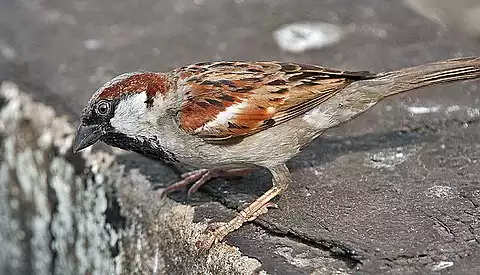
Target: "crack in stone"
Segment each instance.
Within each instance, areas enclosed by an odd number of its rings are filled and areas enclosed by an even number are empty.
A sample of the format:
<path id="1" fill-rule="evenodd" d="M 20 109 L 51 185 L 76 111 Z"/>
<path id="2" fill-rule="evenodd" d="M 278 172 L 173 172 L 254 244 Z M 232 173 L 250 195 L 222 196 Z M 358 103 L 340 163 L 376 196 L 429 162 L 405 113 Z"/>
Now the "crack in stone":
<path id="1" fill-rule="evenodd" d="M 465 194 L 459 194 L 460 197 L 465 199 L 470 202 L 470 203 L 474 208 L 478 208 L 479 206 L 473 199 L 472 197 Z"/>
<path id="2" fill-rule="evenodd" d="M 290 240 L 310 247 L 331 253 L 332 258 L 339 260 L 347 264 L 348 267 L 353 268 L 363 263 L 355 257 L 357 255 L 354 250 L 349 249 L 344 245 L 333 241 L 313 239 L 303 234 L 300 234 L 290 229 L 281 229 L 275 225 L 271 224 L 261 218 L 251 222 L 251 224 L 259 227 L 272 236 L 289 239 Z M 231 210 L 238 211 L 238 208 L 233 207 L 225 201 L 225 198 L 217 197 L 212 198 L 226 208 Z"/>
<path id="3" fill-rule="evenodd" d="M 310 247 L 324 251 L 330 251 L 331 257 L 346 263 L 349 268 L 354 268 L 362 264 L 360 260 L 355 257 L 357 255 L 354 250 L 349 249 L 345 245 L 337 243 L 333 241 L 321 240 L 314 239 L 304 235 L 296 232 L 292 230 L 283 230 L 269 226 L 265 223 L 261 221 L 253 221 L 253 224 L 261 228 L 271 235 L 277 237 L 286 238 L 295 242 L 303 244 Z"/>
<path id="4" fill-rule="evenodd" d="M 449 227 L 442 221 L 438 218 L 434 216 L 430 215 L 427 215 L 434 223 L 440 225 L 447 233 L 455 238 L 455 235 L 450 227 Z"/>

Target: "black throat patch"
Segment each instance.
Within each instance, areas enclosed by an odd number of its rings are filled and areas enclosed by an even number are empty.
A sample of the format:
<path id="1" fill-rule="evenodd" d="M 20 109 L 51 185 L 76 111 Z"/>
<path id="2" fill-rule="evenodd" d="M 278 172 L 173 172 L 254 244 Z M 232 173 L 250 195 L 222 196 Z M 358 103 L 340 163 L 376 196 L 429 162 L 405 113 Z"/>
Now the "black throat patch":
<path id="1" fill-rule="evenodd" d="M 169 162 L 178 162 L 178 161 L 173 153 L 166 150 L 160 146 L 159 141 L 155 138 L 143 138 L 139 139 L 130 137 L 124 134 L 118 133 L 108 133 L 101 138 L 102 141 L 112 146 L 120 148 L 126 150 L 135 152 L 143 155 L 149 158 Z"/>

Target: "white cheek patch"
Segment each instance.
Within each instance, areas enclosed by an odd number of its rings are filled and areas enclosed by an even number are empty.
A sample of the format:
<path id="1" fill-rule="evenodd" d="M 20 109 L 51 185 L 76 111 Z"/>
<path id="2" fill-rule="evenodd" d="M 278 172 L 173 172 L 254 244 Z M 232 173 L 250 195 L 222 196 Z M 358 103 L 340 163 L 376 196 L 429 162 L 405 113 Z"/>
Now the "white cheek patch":
<path id="1" fill-rule="evenodd" d="M 147 96 L 146 92 L 141 92 L 129 96 L 121 100 L 118 104 L 115 110 L 114 116 L 110 119 L 111 126 L 115 128 L 119 132 L 120 132 L 129 136 L 135 136 L 142 133 L 144 131 L 143 126 L 146 118 L 147 104 L 146 105 Z"/>

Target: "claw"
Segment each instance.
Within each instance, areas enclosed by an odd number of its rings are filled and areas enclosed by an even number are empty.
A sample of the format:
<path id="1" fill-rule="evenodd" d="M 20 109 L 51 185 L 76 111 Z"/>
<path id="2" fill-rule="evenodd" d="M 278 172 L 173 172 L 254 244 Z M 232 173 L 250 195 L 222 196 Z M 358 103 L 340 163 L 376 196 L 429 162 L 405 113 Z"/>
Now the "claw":
<path id="1" fill-rule="evenodd" d="M 209 170 L 205 169 L 200 169 L 202 170 L 198 170 L 182 174 L 182 180 L 171 185 L 165 188 L 162 193 L 161 196 L 163 198 L 168 194 L 172 192 L 180 190 L 186 187 L 202 178 L 205 173 L 208 173 Z"/>
<path id="2" fill-rule="evenodd" d="M 221 222 L 217 222 L 215 223 L 209 224 L 206 229 L 199 237 L 195 244 L 197 248 L 198 248 L 200 252 L 207 252 L 212 246 L 220 241 L 215 233 L 218 228 L 220 228 L 226 224 L 227 223 Z"/>
<path id="3" fill-rule="evenodd" d="M 212 233 L 208 234 L 204 233 L 206 234 L 202 234 L 195 244 L 200 253 L 206 253 L 216 242 L 216 238 L 214 234 Z"/>
<path id="4" fill-rule="evenodd" d="M 263 206 L 266 208 L 273 208 L 278 209 L 278 205 L 276 203 L 272 202 L 268 202 Z"/>
<path id="5" fill-rule="evenodd" d="M 193 194 L 204 184 L 210 180 L 214 178 L 215 175 L 209 170 L 198 179 L 189 189 L 187 193 L 187 199 L 190 199 Z"/>

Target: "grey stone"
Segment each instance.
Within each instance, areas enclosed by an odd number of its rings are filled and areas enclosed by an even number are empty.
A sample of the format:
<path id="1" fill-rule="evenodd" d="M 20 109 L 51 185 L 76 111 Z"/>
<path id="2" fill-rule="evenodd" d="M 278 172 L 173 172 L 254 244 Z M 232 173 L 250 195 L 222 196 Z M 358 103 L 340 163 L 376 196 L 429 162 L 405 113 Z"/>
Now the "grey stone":
<path id="1" fill-rule="evenodd" d="M 475 0 L 460 0 L 455 2 L 447 0 L 405 0 L 408 6 L 422 15 L 440 24 L 445 27 L 456 31 L 460 31 L 477 38 L 480 38 L 480 3 Z"/>
<path id="2" fill-rule="evenodd" d="M 7 255 L 0 253 L 2 261 L 28 271 L 33 269 L 32 259 L 39 261 L 35 268 L 44 270 L 49 266 L 70 266 L 71 262 L 104 268 L 100 263 L 90 263 L 96 251 L 105 251 L 99 259 L 111 259 L 110 253 L 122 258 L 123 273 L 158 270 L 167 273 L 193 273 L 197 271 L 232 271 L 225 261 L 233 259 L 249 264 L 245 272 L 258 268 L 272 274 L 349 273 L 417 273 L 478 274 L 480 258 L 479 239 L 479 194 L 478 153 L 479 81 L 431 88 L 385 100 L 352 122 L 328 131 L 289 163 L 295 182 L 277 202 L 280 207 L 231 235 L 217 251 L 233 251 L 209 261 L 197 255 L 188 238 L 173 234 L 177 225 L 194 226 L 184 232 L 200 232 L 207 220 L 227 220 L 238 209 L 269 188 L 269 175 L 262 171 L 237 180 L 226 181 L 216 180 L 202 188 L 187 206 L 160 200 L 149 184 L 164 186 L 176 178 L 169 168 L 132 154 L 117 155 L 105 165 L 97 160 L 95 179 L 83 175 L 84 167 L 94 167 L 89 160 L 103 158 L 95 153 L 83 161 L 78 157 L 57 155 L 56 166 L 70 162 L 81 181 L 80 187 L 70 182 L 71 189 L 88 192 L 71 202 L 78 219 L 103 224 L 97 216 L 104 209 L 105 199 L 92 199 L 107 193 L 108 224 L 113 224 L 114 232 L 128 229 L 132 237 L 118 248 L 97 244 L 80 261 L 53 257 L 25 249 L 33 247 L 20 240 L 32 238 L 37 249 L 49 247 L 45 240 L 30 232 L 17 234 L 15 229 L 24 225 L 11 219 L 28 220 L 5 201 L 0 202 L 1 214 L 8 218 L 0 222 L 2 237 L 11 249 Z M 282 60 L 317 64 L 340 69 L 382 71 L 458 56 L 480 55 L 479 43 L 452 28 L 447 30 L 409 9 L 403 1 L 366 0 L 304 1 L 270 0 L 244 1 L 218 0 L 189 1 L 81 1 L 4 1 L 0 13 L 0 79 L 13 81 L 34 99 L 51 105 L 59 115 L 68 115 L 71 122 L 75 122 L 92 92 L 110 77 L 126 71 L 145 70 L 164 71 L 173 67 L 206 60 Z M 345 36 L 333 46 L 294 55 L 281 51 L 270 34 L 282 25 L 301 21 L 320 21 L 342 26 Z M 67 225 L 55 246 L 63 251 L 69 247 L 69 219 L 62 217 L 55 220 L 55 228 Z M 82 241 L 109 236 L 97 227 L 84 225 Z M 28 145 L 21 151 L 28 167 L 38 164 L 28 161 Z M 57 178 L 67 181 L 72 177 L 68 168 Z M 11 139 L 2 134 L 2 145 L 13 146 Z M 167 256 L 156 258 L 157 244 Z M 183 204 L 183 193 L 170 196 Z M 49 218 L 44 207 L 39 209 L 42 218 Z M 37 229 L 46 229 L 45 222 L 38 222 Z M 68 191 L 56 184 L 59 195 Z M 32 208 L 16 206 L 27 214 Z M 124 186 L 114 192 L 110 186 Z M 170 208 L 177 214 L 161 212 Z M 38 177 L 34 174 L 25 173 L 24 177 Z M 154 225 L 154 231 L 141 231 Z M 26 185 L 29 190 L 44 190 Z M 117 152 L 103 147 L 111 155 Z M 458 9 L 466 8 L 458 1 Z M 44 194 L 37 199 L 46 201 Z"/>

